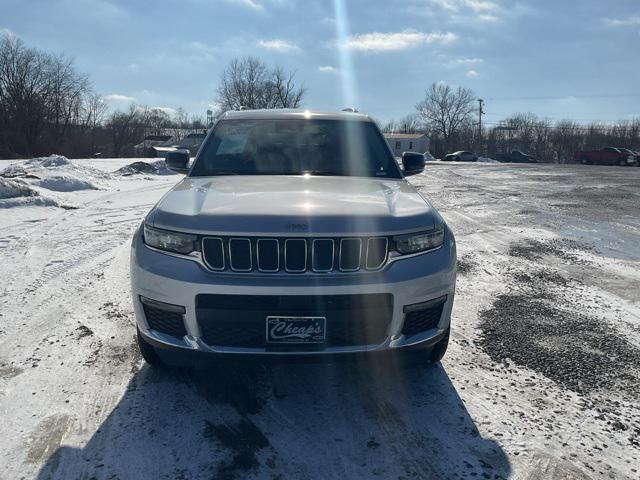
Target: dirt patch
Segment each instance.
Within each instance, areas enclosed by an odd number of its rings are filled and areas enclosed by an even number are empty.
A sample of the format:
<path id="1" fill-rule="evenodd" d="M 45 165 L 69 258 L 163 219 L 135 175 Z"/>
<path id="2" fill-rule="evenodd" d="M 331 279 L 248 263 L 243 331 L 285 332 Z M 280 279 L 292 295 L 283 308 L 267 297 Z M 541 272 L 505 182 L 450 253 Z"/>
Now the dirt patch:
<path id="1" fill-rule="evenodd" d="M 244 418 L 233 424 L 214 425 L 206 420 L 202 436 L 209 440 L 215 441 L 233 452 L 232 458 L 228 461 L 223 462 L 219 467 L 214 478 L 225 479 L 244 478 L 249 470 L 258 469 L 259 463 L 255 453 L 261 450 L 271 446 L 269 440 L 251 420 Z"/>
<path id="2" fill-rule="evenodd" d="M 520 243 L 511 245 L 508 254 L 511 256 L 525 259 L 531 261 L 541 260 L 545 256 L 554 256 L 563 260 L 569 263 L 577 264 L 586 262 L 578 257 L 577 251 L 593 251 L 592 247 L 588 245 L 574 240 L 564 239 L 546 241 L 530 240 Z"/>
<path id="3" fill-rule="evenodd" d="M 587 393 L 603 389 L 615 390 L 635 396 L 640 386 L 638 371 L 640 367 L 640 351 L 607 325 L 603 319 L 559 308 L 557 299 L 540 293 L 536 296 L 528 294 L 501 294 L 489 309 L 482 313 L 482 325 L 481 345 L 494 361 L 499 362 L 509 359 L 518 364 L 534 370 L 578 393 Z"/>
<path id="4" fill-rule="evenodd" d="M 476 267 L 476 263 L 470 260 L 466 258 L 459 258 L 457 261 L 457 273 L 461 275 L 466 275 L 472 272 Z"/>
<path id="5" fill-rule="evenodd" d="M 94 333 L 91 329 L 84 325 L 80 325 L 80 326 L 76 328 L 77 339 L 81 339 L 85 337 L 92 336 L 94 335 Z"/>
<path id="6" fill-rule="evenodd" d="M 268 384 L 264 366 L 258 365 L 229 365 L 213 370 L 191 371 L 191 379 L 199 394 L 212 404 L 227 404 L 236 409 L 241 415 L 258 414 L 266 402 L 272 395 L 272 390 Z"/>
<path id="7" fill-rule="evenodd" d="M 549 259 L 543 257 L 554 257 L 573 264 L 585 262 L 577 257 L 576 252 L 590 248 L 576 241 L 563 239 L 544 242 L 534 240 L 510 246 L 510 255 L 528 260 L 524 266 L 513 265 L 510 274 L 514 280 L 509 292 L 498 296 L 490 308 L 481 313 L 481 346 L 496 363 L 508 360 L 536 371 L 576 392 L 585 394 L 604 389 L 632 396 L 640 387 L 640 351 L 603 318 L 592 314 L 584 313 L 584 308 L 576 299 L 575 286 L 581 282 L 566 278 L 559 272 L 549 268 Z"/>
<path id="8" fill-rule="evenodd" d="M 556 272 L 545 270 L 539 270 L 537 271 L 518 272 L 514 274 L 514 278 L 518 283 L 528 285 L 538 284 L 549 285 L 558 285 L 564 287 L 568 286 L 568 280 L 560 274 Z"/>

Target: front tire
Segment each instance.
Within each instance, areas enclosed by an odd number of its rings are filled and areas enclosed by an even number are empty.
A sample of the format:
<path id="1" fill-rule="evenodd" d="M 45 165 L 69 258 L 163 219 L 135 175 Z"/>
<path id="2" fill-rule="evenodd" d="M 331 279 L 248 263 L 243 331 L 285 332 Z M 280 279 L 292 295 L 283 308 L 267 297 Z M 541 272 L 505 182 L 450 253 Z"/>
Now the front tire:
<path id="1" fill-rule="evenodd" d="M 431 365 L 440 362 L 444 356 L 447 350 L 449 342 L 450 336 L 450 326 L 447 330 L 445 335 L 439 342 L 435 344 L 433 348 L 429 354 L 428 360 L 428 364 Z"/>
<path id="2" fill-rule="evenodd" d="M 138 329 L 137 330 L 137 341 L 138 347 L 143 358 L 149 365 L 156 366 L 160 366 L 164 365 L 164 363 L 158 354 L 155 349 L 150 343 L 146 341 Z"/>
<path id="3" fill-rule="evenodd" d="M 588 159 L 589 158 L 584 157 L 582 159 L 581 157 L 580 163 L 583 165 L 588 165 L 590 163 Z"/>

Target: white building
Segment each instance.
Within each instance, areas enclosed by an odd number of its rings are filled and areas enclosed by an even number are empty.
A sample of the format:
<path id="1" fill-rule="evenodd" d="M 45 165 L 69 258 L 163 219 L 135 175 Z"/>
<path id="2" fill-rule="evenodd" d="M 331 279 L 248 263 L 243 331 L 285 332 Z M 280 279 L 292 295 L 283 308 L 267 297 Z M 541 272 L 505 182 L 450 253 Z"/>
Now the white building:
<path id="1" fill-rule="evenodd" d="M 423 133 L 408 134 L 400 133 L 384 133 L 384 136 L 395 156 L 400 157 L 403 152 L 413 152 L 424 153 L 429 151 L 429 137 Z"/>

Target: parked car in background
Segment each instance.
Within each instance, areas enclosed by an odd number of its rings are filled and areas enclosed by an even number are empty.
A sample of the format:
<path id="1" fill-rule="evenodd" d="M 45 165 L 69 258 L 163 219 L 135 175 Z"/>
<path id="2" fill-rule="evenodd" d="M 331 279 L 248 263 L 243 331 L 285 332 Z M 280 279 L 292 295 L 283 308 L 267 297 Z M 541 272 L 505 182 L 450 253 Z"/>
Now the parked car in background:
<path id="1" fill-rule="evenodd" d="M 619 148 L 622 152 L 632 156 L 635 158 L 635 164 L 636 166 L 640 166 L 640 152 L 633 151 L 629 149 L 625 148 Z"/>
<path id="2" fill-rule="evenodd" d="M 457 151 L 446 155 L 443 160 L 446 161 L 472 161 L 474 162 L 478 160 L 478 156 L 474 153 L 469 151 Z"/>
<path id="3" fill-rule="evenodd" d="M 532 156 L 524 153 L 518 150 L 513 150 L 509 153 L 500 153 L 495 155 L 495 159 L 501 162 L 518 163 L 536 163 L 536 159 Z"/>
<path id="4" fill-rule="evenodd" d="M 599 165 L 612 165 L 629 166 L 636 165 L 637 161 L 636 156 L 625 152 L 620 149 L 613 147 L 605 147 L 599 150 L 583 151 L 576 151 L 574 154 L 574 162 L 586 165 L 590 164 Z"/>

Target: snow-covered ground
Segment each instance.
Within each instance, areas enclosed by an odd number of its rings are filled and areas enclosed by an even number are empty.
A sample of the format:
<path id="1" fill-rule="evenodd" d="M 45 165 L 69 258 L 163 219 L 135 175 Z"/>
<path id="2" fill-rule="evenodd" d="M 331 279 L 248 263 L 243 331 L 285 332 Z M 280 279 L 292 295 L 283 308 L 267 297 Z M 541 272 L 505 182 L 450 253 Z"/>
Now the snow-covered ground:
<path id="1" fill-rule="evenodd" d="M 457 235 L 460 262 L 452 344 L 442 365 L 426 369 L 389 365 L 255 365 L 209 371 L 174 370 L 160 372 L 143 365 L 134 344 L 134 323 L 128 290 L 129 239 L 146 212 L 181 176 L 116 171 L 136 159 L 62 161 L 41 159 L 11 167 L 9 178 L 0 176 L 0 425 L 0 477 L 49 479 L 328 478 L 640 478 L 640 168 L 536 165 L 428 163 L 426 173 L 410 178 L 435 204 Z M 14 162 L 0 161 L 0 171 Z"/>

